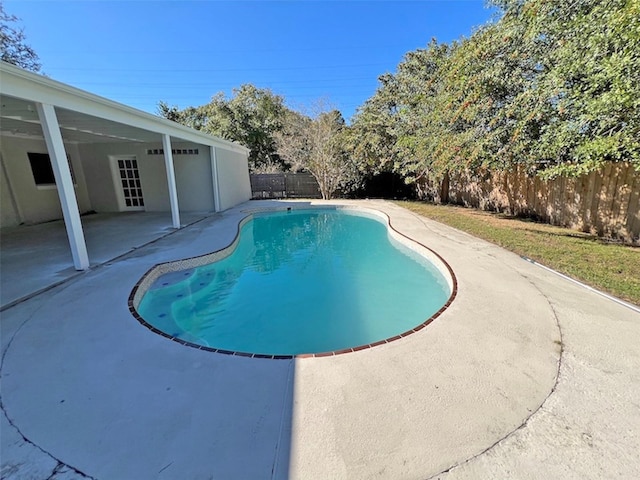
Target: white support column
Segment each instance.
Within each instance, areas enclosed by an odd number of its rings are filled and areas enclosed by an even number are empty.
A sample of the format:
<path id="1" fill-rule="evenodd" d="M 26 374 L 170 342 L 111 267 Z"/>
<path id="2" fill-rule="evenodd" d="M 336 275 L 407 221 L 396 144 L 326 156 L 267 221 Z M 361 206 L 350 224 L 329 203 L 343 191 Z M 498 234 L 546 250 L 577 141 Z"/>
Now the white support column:
<path id="1" fill-rule="evenodd" d="M 70 245 L 73 260 L 76 270 L 85 270 L 89 268 L 89 261 L 75 191 L 60 129 L 54 107 L 48 104 L 35 103 L 49 154 L 63 214 L 64 221 Z"/>
<path id="2" fill-rule="evenodd" d="M 212 173 L 212 177 L 214 200 L 214 208 L 215 212 L 219 212 L 221 210 L 220 203 L 219 182 L 218 169 L 218 165 L 216 153 L 216 149 L 214 146 L 210 146 L 210 153 Z"/>
<path id="3" fill-rule="evenodd" d="M 163 133 L 163 144 L 165 164 L 166 168 L 168 185 L 173 227 L 176 228 L 181 228 L 177 193 L 177 189 L 176 185 L 171 143 L 169 135 Z"/>

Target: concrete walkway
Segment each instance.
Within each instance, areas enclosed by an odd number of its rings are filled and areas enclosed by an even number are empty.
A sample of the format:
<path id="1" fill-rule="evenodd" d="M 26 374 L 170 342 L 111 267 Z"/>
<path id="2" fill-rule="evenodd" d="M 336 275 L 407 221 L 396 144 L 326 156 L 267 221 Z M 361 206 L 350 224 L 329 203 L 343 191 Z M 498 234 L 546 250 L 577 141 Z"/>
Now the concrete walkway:
<path id="1" fill-rule="evenodd" d="M 192 225 L 2 312 L 2 478 L 105 479 L 387 478 L 392 479 L 461 478 L 576 478 L 640 478 L 640 315 L 527 262 L 509 252 L 383 201 L 350 202 L 387 212 L 395 228 L 435 250 L 451 265 L 458 279 L 458 296 L 448 310 L 428 327 L 408 337 L 368 350 L 333 357 L 290 360 L 266 360 L 220 355 L 185 347 L 148 331 L 133 318 L 127 308 L 127 296 L 140 277 L 155 263 L 206 253 L 231 243 L 244 211 L 277 202 L 251 202 Z"/>

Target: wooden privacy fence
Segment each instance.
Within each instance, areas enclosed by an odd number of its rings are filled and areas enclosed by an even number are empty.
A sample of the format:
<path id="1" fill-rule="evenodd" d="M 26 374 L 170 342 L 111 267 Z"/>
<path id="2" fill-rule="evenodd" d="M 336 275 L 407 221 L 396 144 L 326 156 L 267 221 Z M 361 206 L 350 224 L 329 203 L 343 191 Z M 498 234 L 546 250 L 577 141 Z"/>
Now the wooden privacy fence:
<path id="1" fill-rule="evenodd" d="M 317 182 L 311 174 L 305 173 L 276 173 L 272 174 L 251 174 L 250 179 L 253 199 L 280 198 L 321 198 L 321 193 Z"/>
<path id="2" fill-rule="evenodd" d="M 533 217 L 549 223 L 620 240 L 640 246 L 640 175 L 629 163 L 608 163 L 599 170 L 586 175 L 574 178 L 559 177 L 548 181 L 529 175 L 521 168 L 508 172 L 489 173 L 482 177 L 475 175 L 451 176 L 449 188 L 449 201 L 486 210 L 503 211 L 511 214 Z"/>

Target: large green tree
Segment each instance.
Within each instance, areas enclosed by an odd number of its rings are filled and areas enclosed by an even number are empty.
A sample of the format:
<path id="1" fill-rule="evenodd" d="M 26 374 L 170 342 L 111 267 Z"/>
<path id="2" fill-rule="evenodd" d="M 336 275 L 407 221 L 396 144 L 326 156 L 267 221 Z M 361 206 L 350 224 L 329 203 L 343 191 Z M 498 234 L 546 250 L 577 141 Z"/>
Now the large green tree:
<path id="1" fill-rule="evenodd" d="M 441 149 L 448 146 L 450 128 L 443 120 L 443 71 L 457 45 L 438 44 L 434 39 L 427 47 L 406 54 L 395 73 L 379 77 L 380 86 L 376 92 L 358 111 L 353 121 L 351 136 L 352 153 L 359 163 L 376 172 L 387 170 L 395 171 L 404 176 L 407 182 L 422 186 L 427 178 L 443 178 L 448 170 L 447 165 L 441 165 Z"/>
<path id="2" fill-rule="evenodd" d="M 188 107 L 181 110 L 164 102 L 159 103 L 158 112 L 161 116 L 204 132 L 243 144 L 250 149 L 249 164 L 252 172 L 259 172 L 283 170 L 286 166 L 277 152 L 274 135 L 282 130 L 285 116 L 288 111 L 283 98 L 267 89 L 261 89 L 249 84 L 245 84 L 233 91 L 232 97 L 228 98 L 222 93 L 215 94 L 209 103 L 198 107 Z"/>
<path id="3" fill-rule="evenodd" d="M 479 29 L 470 37 L 448 45 L 429 44 L 427 48 L 408 53 L 393 74 L 381 76 L 379 89 L 359 110 L 354 122 L 352 143 L 354 153 L 361 163 L 374 166 L 391 165 L 410 182 L 445 180 L 449 172 L 459 171 L 484 172 L 492 170 L 507 170 L 519 165 L 542 176 L 575 175 L 593 171 L 608 161 L 629 161 L 640 171 L 640 0 L 579 0 L 568 2 L 549 0 L 495 0 L 502 13 L 500 19 Z"/>
<path id="4" fill-rule="evenodd" d="M 380 86 L 374 95 L 365 102 L 357 111 L 352 120 L 348 138 L 348 146 L 350 153 L 364 172 L 375 174 L 393 170 L 396 155 L 397 127 L 397 114 L 398 96 L 396 90 L 396 78 L 390 74 L 385 74 L 379 78 Z"/>
<path id="5" fill-rule="evenodd" d="M 483 118 L 488 120 L 486 129 L 480 128 L 474 146 L 464 150 L 465 158 L 493 168 L 508 168 L 516 164 L 521 164 L 545 177 L 582 174 L 595 170 L 607 161 L 628 161 L 640 168 L 640 137 L 638 109 L 640 98 L 640 0 L 581 0 L 569 2 L 557 2 L 549 0 L 505 0 L 494 2 L 505 11 L 500 21 L 480 31 L 470 39 L 468 54 L 456 60 L 471 74 L 467 78 L 471 85 L 465 87 L 467 100 L 472 107 L 465 113 L 473 125 L 482 126 Z"/>
<path id="6" fill-rule="evenodd" d="M 16 16 L 6 13 L 2 2 L 0 2 L 0 60 L 13 64 L 27 70 L 37 72 L 41 72 L 41 64 L 38 56 L 34 50 L 26 43 L 26 37 L 24 33 L 24 28 L 18 25 L 19 20 Z"/>
<path id="7" fill-rule="evenodd" d="M 572 2 L 558 2 L 531 0 L 523 10 L 522 17 L 532 35 L 547 47 L 540 59 L 542 73 L 532 87 L 534 98 L 552 112 L 543 128 L 533 155 L 544 162 L 544 175 L 551 176 L 562 174 L 575 175 L 595 170 L 608 161 L 630 161 L 640 172 L 640 0 L 584 0 Z"/>

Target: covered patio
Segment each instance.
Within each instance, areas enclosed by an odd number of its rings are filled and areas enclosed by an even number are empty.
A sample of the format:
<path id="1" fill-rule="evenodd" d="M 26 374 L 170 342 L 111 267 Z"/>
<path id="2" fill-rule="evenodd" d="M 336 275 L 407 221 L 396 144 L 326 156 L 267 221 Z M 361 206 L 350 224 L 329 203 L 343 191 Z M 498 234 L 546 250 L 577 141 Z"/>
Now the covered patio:
<path id="1" fill-rule="evenodd" d="M 220 139 L 4 63 L 0 61 L 0 207 L 2 288 L 0 309 L 73 276 L 75 272 L 89 269 L 214 213 L 222 211 L 249 199 L 251 195 L 247 164 L 248 148 Z"/>
<path id="2" fill-rule="evenodd" d="M 0 257 L 0 311 L 32 296 L 55 286 L 81 273 L 74 268 L 65 226 L 62 219 L 36 225 L 7 227 L 2 230 L 2 253 Z M 90 268 L 97 267 L 177 231 L 171 227 L 171 214 L 160 212 L 124 212 L 122 213 L 106 213 L 85 215 L 81 217 L 88 255 L 91 260 Z M 182 212 L 181 217 L 182 226 L 188 226 L 214 214 L 210 212 Z"/>

